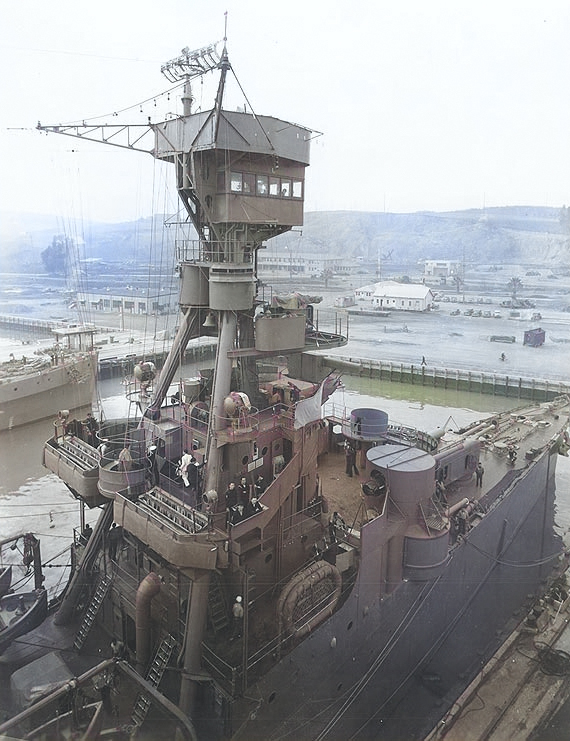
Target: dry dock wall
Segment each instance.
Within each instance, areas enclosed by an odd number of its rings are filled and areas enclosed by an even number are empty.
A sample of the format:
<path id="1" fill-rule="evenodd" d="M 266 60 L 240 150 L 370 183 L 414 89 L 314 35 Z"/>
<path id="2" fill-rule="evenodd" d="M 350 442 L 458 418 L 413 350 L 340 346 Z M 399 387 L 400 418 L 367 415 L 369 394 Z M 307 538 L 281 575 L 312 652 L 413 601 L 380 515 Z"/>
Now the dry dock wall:
<path id="1" fill-rule="evenodd" d="M 322 377 L 332 370 L 350 375 L 418 386 L 439 388 L 538 401 L 550 400 L 561 394 L 570 394 L 570 384 L 559 381 L 552 381 L 495 373 L 444 368 L 348 357 L 310 354 L 311 356 L 303 359 L 303 370 L 312 372 L 317 376 Z"/>

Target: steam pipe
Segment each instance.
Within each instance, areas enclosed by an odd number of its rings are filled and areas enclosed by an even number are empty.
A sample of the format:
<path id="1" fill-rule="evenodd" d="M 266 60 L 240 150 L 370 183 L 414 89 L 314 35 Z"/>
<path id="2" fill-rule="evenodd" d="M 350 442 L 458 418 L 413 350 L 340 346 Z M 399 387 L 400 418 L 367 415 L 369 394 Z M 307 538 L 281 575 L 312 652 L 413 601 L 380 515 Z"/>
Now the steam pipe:
<path id="1" fill-rule="evenodd" d="M 219 481 L 221 472 L 223 448 L 217 445 L 217 433 L 224 423 L 224 401 L 231 389 L 232 361 L 228 356 L 228 352 L 233 348 L 236 334 L 237 320 L 235 312 L 231 311 L 220 311 L 219 316 L 219 334 L 214 381 L 207 448 L 207 472 L 204 490 L 220 490 Z"/>
<path id="2" fill-rule="evenodd" d="M 150 660 L 151 648 L 151 601 L 160 591 L 161 585 L 160 577 L 154 572 L 150 572 L 141 582 L 136 594 L 136 610 L 135 614 L 136 634 L 136 655 L 137 669 L 142 676 Z"/>
<path id="3" fill-rule="evenodd" d="M 185 646 L 183 668 L 181 680 L 179 708 L 191 718 L 196 712 L 197 693 L 199 682 L 197 678 L 201 673 L 200 659 L 201 655 L 201 645 L 204 635 L 207 617 L 208 595 L 211 575 L 209 571 L 197 571 L 191 584 L 185 631 Z"/>

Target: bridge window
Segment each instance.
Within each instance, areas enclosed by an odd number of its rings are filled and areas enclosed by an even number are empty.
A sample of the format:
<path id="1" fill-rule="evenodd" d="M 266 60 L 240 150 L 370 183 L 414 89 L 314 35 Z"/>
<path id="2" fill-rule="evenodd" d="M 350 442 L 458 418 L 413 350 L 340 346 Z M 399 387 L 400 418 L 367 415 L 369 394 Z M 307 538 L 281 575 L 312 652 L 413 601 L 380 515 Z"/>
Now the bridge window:
<path id="1" fill-rule="evenodd" d="M 230 179 L 230 186 L 231 192 L 242 192 L 242 173 L 235 172 L 231 172 Z"/>
<path id="2" fill-rule="evenodd" d="M 264 175 L 257 175 L 257 196 L 266 196 L 268 192 L 268 177 Z"/>
<path id="3" fill-rule="evenodd" d="M 229 191 L 236 194 L 240 193 L 265 197 L 267 196 L 279 198 L 292 198 L 301 199 L 303 195 L 303 181 L 289 178 L 282 178 L 271 175 L 249 173 L 245 172 L 231 171 L 229 177 Z M 217 193 L 227 192 L 228 182 L 226 175 L 222 170 L 217 172 Z"/>
<path id="4" fill-rule="evenodd" d="M 243 192 L 249 194 L 255 194 L 255 175 L 251 173 L 243 173 L 243 180 L 242 178 L 243 186 Z"/>

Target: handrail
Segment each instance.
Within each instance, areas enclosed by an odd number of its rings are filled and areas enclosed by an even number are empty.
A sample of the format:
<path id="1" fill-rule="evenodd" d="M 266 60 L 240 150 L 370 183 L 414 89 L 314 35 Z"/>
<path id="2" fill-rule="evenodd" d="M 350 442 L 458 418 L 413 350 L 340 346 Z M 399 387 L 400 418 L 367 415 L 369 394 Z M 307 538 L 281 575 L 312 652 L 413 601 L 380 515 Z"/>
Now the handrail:
<path id="1" fill-rule="evenodd" d="M 178 263 L 209 263 L 244 264 L 253 266 L 253 251 L 245 249 L 243 242 L 236 240 L 219 241 L 185 240 L 179 240 L 176 244 L 176 258 Z M 228 262 L 228 256 L 232 257 Z"/>

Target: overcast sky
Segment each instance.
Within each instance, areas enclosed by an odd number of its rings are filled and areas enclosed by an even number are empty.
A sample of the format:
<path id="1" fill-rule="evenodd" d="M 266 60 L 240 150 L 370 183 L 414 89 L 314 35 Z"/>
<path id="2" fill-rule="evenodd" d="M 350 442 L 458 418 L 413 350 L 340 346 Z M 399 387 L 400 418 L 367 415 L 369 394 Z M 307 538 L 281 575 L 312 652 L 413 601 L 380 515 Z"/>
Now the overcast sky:
<path id="1" fill-rule="evenodd" d="M 152 157 L 35 131 L 35 123 L 53 124 L 102 116 L 101 121 L 137 122 L 149 116 L 158 121 L 162 112 L 178 110 L 175 97 L 158 96 L 170 86 L 159 70 L 162 63 L 178 55 L 183 47 L 195 49 L 224 37 L 224 11 L 228 10 L 228 49 L 230 62 L 256 113 L 278 116 L 324 134 L 313 141 L 311 166 L 307 173 L 306 210 L 439 211 L 507 205 L 559 206 L 569 203 L 570 161 L 570 4 L 565 0 L 473 0 L 285 0 L 269 3 L 264 0 L 98 0 L 90 3 L 67 0 L 1 0 L 0 5 L 0 159 L 0 211 L 55 213 L 61 219 L 130 220 L 172 207 L 161 195 L 164 180 L 172 184 L 173 171 L 155 166 Z M 195 83 L 196 107 L 211 108 L 217 77 Z M 243 103 L 237 85 L 229 81 L 228 108 Z"/>

